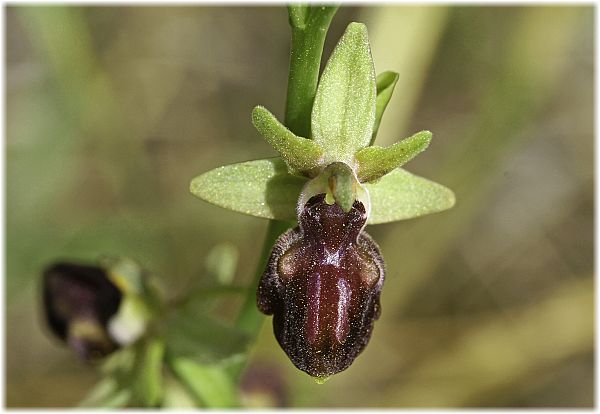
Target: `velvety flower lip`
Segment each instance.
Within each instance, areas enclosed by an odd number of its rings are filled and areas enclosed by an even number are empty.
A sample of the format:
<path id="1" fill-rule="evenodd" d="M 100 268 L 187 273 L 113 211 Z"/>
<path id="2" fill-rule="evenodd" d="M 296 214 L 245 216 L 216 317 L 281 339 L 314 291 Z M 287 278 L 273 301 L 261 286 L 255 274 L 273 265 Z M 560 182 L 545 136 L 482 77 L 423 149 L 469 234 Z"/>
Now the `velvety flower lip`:
<path id="1" fill-rule="evenodd" d="M 366 232 L 362 231 L 367 218 L 364 205 L 356 200 L 347 214 L 337 203 L 328 204 L 323 193 L 311 198 L 305 205 L 299 217 L 299 226 L 283 234 L 276 243 L 258 288 L 258 307 L 264 314 L 274 314 L 273 323 L 276 338 L 293 363 L 300 369 L 315 377 L 326 377 L 346 369 L 360 353 L 369 341 L 374 322 L 380 315 L 380 294 L 385 274 L 384 263 L 377 245 Z"/>
<path id="2" fill-rule="evenodd" d="M 109 320 L 118 312 L 122 297 L 122 293 L 110 280 L 104 270 L 99 267 L 63 262 L 59 262 L 48 267 L 43 274 L 43 297 L 46 321 L 52 332 L 60 339 L 66 342 L 77 354 L 83 360 L 90 361 L 98 359 L 117 349 L 118 345 L 108 334 L 107 327 Z"/>

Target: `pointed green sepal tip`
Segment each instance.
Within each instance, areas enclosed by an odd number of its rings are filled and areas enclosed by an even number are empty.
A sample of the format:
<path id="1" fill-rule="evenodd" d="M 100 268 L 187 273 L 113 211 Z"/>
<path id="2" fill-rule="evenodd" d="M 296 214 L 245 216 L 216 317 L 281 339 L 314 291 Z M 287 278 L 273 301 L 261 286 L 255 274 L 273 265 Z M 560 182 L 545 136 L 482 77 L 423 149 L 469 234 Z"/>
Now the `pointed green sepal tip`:
<path id="1" fill-rule="evenodd" d="M 356 160 L 358 164 L 358 177 L 360 182 L 371 182 L 376 180 L 387 174 L 406 163 L 423 151 L 429 146 L 432 136 L 431 131 L 421 131 L 389 147 L 385 148 L 377 146 L 371 146 L 363 149 L 356 153 Z"/>
<path id="2" fill-rule="evenodd" d="M 291 174 L 297 174 L 311 177 L 316 175 L 323 160 L 323 149 L 317 144 L 311 140 L 302 137 L 298 137 L 277 120 L 275 116 L 265 108 L 261 106 L 256 106 L 252 112 L 252 123 L 258 131 L 265 139 L 281 156 L 285 161 L 289 169 Z"/>
<path id="3" fill-rule="evenodd" d="M 375 75 L 366 26 L 360 23 L 350 23 L 335 48 L 326 65 L 318 85 L 311 116 L 312 139 L 324 149 L 326 165 L 335 162 L 352 163 L 355 152 L 369 145 L 372 135 L 375 120 L 376 92 Z"/>
<path id="4" fill-rule="evenodd" d="M 377 92 L 376 105 L 376 111 L 375 122 L 372 135 L 371 144 L 374 143 L 381 121 L 384 112 L 392 96 L 396 84 L 399 78 L 399 74 L 392 71 L 385 71 L 378 75 L 376 79 L 376 88 Z"/>

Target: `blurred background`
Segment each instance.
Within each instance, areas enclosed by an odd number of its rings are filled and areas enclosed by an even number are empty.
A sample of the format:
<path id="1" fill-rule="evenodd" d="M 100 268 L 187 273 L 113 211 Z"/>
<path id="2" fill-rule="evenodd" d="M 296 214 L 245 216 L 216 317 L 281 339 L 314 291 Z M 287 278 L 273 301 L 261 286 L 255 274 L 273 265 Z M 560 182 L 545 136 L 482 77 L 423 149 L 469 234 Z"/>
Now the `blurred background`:
<path id="1" fill-rule="evenodd" d="M 378 143 L 385 146 L 425 128 L 435 133 L 429 150 L 405 166 L 408 170 L 453 188 L 458 200 L 453 210 L 408 221 L 367 228 L 380 245 L 389 269 L 382 296 L 382 313 L 368 347 L 349 369 L 321 386 L 293 367 L 275 341 L 269 317 L 253 350 L 247 384 L 277 384 L 278 404 L 294 407 L 592 407 L 594 386 L 593 261 L 593 138 L 594 7 L 412 7 L 407 6 L 342 7 L 334 19 L 325 50 L 326 57 L 350 21 L 367 23 L 377 72 L 393 69 L 401 75 L 378 135 Z M 49 337 L 40 317 L 39 271 L 58 258 L 93 262 L 103 253 L 131 256 L 155 273 L 175 296 L 205 273 L 205 259 L 212 247 L 225 242 L 239 253 L 235 282 L 249 284 L 258 260 L 267 221 L 219 209 L 188 194 L 188 184 L 195 175 L 221 165 L 276 155 L 249 123 L 251 107 L 262 103 L 282 119 L 286 92 L 290 37 L 285 7 L 42 7 L 8 6 L 6 12 L 6 232 L 6 404 L 11 407 L 61 407 L 75 405 L 98 379 L 96 370 L 75 360 L 71 351 Z"/>

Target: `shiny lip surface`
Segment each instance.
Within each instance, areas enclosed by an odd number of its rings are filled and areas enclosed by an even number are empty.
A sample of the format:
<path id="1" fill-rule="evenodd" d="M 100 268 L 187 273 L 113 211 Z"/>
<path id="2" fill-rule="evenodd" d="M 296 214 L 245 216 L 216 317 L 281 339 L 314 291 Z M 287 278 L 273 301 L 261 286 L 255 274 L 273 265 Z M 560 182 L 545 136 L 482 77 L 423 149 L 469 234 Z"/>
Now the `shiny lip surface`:
<path id="1" fill-rule="evenodd" d="M 276 337 L 281 346 L 297 367 L 313 376 L 322 377 L 337 373 L 347 368 L 364 348 L 370 337 L 374 321 L 378 318 L 380 310 L 379 297 L 384 278 L 384 264 L 377 245 L 362 229 L 367 218 L 364 206 L 359 201 L 355 202 L 350 212 L 346 213 L 336 204 L 326 204 L 324 193 L 311 198 L 306 204 L 299 218 L 299 226 L 283 234 L 276 243 L 258 288 L 258 307 L 264 314 L 274 314 L 273 324 Z"/>

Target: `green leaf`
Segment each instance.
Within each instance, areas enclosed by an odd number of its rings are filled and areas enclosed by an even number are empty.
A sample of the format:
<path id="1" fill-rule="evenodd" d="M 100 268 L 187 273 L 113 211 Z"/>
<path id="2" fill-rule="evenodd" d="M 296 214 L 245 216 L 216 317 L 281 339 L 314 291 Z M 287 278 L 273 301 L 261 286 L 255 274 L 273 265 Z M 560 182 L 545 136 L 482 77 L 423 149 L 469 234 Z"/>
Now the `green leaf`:
<path id="1" fill-rule="evenodd" d="M 125 407 L 129 402 L 131 395 L 131 391 L 126 389 L 120 389 L 117 379 L 110 377 L 106 377 L 99 381 L 78 405 L 78 407 L 85 408 L 118 408 Z"/>
<path id="2" fill-rule="evenodd" d="M 155 407 L 160 401 L 162 397 L 162 367 L 165 350 L 165 345 L 163 341 L 155 338 L 151 338 L 140 344 L 136 356 L 131 386 L 132 388 L 134 401 L 145 407 Z"/>
<path id="3" fill-rule="evenodd" d="M 131 378 L 136 356 L 135 347 L 125 347 L 112 354 L 105 359 L 100 367 L 100 372 L 104 378 L 97 384 L 79 404 L 82 407 L 95 407 L 114 408 L 127 406 L 130 401 L 132 396 L 132 392 L 129 386 L 133 383 Z"/>
<path id="4" fill-rule="evenodd" d="M 421 177 L 414 175 L 403 169 L 397 169 L 384 176 L 377 182 L 365 184 L 369 192 L 372 209 L 367 224 L 377 224 L 408 219 L 445 210 L 452 207 L 455 202 L 454 192 L 444 186 Z"/>
<path id="5" fill-rule="evenodd" d="M 319 167 L 323 160 L 323 149 L 312 140 L 297 136 L 294 134 L 281 123 L 265 108 L 261 106 L 256 106 L 252 112 L 252 120 L 253 124 L 259 132 L 266 140 L 270 144 L 278 151 L 287 164 L 291 174 L 297 174 L 314 177 L 318 173 Z"/>
<path id="6" fill-rule="evenodd" d="M 398 73 L 390 71 L 386 71 L 378 75 L 376 81 L 377 98 L 376 99 L 376 112 L 375 121 L 371 141 L 371 145 L 374 143 L 383 114 L 390 100 L 399 77 Z"/>
<path id="7" fill-rule="evenodd" d="M 366 26 L 359 23 L 350 23 L 333 52 L 322 74 L 317 90 L 312 112 L 312 139 L 325 150 L 325 166 L 335 161 L 344 162 L 352 166 L 355 152 L 370 144 L 375 119 L 376 87 L 374 68 L 370 50 Z"/>
<path id="8" fill-rule="evenodd" d="M 358 170 L 357 174 L 360 181 L 364 183 L 376 180 L 393 170 L 403 165 L 428 147 L 432 136 L 431 132 L 427 131 L 421 131 L 389 147 L 385 148 L 377 146 L 371 146 L 363 149 L 356 154 L 356 160 L 358 164 Z"/>
<path id="9" fill-rule="evenodd" d="M 231 210 L 258 217 L 281 220 L 296 220 L 296 202 L 307 178 L 289 175 L 285 164 L 281 158 L 271 158 L 223 166 L 207 172 L 193 179 L 190 186 L 190 190 L 193 195 L 211 203 Z"/>
<path id="10" fill-rule="evenodd" d="M 171 375 L 168 375 L 165 379 L 164 392 L 163 399 L 161 403 L 161 409 L 191 409 L 196 408 L 199 406 L 197 401 L 188 389 L 183 385 L 179 379 L 175 378 Z"/>
<path id="11" fill-rule="evenodd" d="M 212 365 L 199 364 L 185 358 L 169 358 L 168 363 L 172 371 L 187 388 L 206 406 L 210 408 L 234 408 L 238 406 L 236 390 L 235 386 L 223 367 Z"/>

